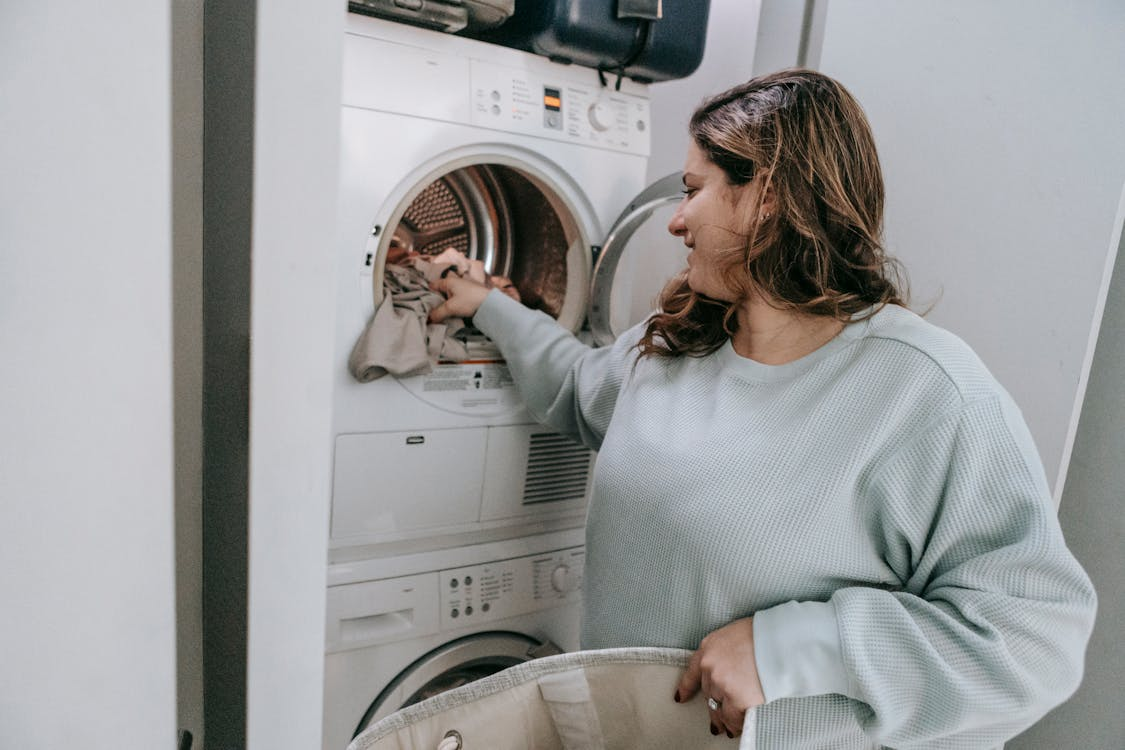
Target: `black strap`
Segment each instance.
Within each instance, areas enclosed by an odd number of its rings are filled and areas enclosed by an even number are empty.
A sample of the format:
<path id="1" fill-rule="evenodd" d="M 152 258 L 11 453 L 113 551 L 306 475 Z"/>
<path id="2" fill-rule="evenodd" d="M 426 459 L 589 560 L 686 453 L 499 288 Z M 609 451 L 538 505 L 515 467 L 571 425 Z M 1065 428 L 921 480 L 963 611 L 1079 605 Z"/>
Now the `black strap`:
<path id="1" fill-rule="evenodd" d="M 639 19 L 634 32 L 634 37 L 628 52 L 622 60 L 616 64 L 610 65 L 599 65 L 597 69 L 601 85 L 606 88 L 608 84 L 605 73 L 616 73 L 615 91 L 619 91 L 627 68 L 636 62 L 649 44 L 651 37 L 653 20 L 645 19 Z"/>
<path id="2" fill-rule="evenodd" d="M 618 19 L 632 18 L 653 21 L 662 18 L 662 0 L 617 0 L 616 15 Z"/>

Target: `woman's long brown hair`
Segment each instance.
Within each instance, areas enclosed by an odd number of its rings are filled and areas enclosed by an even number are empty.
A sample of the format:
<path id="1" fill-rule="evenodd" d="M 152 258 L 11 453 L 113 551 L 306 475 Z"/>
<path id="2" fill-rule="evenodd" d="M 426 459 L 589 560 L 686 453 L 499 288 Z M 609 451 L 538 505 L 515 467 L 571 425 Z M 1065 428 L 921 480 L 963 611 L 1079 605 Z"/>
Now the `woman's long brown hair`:
<path id="1" fill-rule="evenodd" d="M 692 116 L 688 129 L 697 146 L 724 172 L 731 185 L 745 185 L 755 178 L 761 179 L 760 201 L 771 200 L 771 214 L 764 215 L 759 203 L 756 220 L 747 235 L 739 235 L 726 272 L 729 282 L 747 296 L 757 293 L 777 308 L 849 321 L 875 312 L 886 304 L 904 304 L 905 296 L 898 288 L 905 283 L 899 264 L 885 254 L 882 243 L 884 186 L 871 128 L 859 104 L 841 84 L 822 74 L 806 69 L 792 69 L 758 77 L 704 102 Z M 651 317 L 638 347 L 641 356 L 705 356 L 722 346 L 737 329 L 737 303 L 721 302 L 698 294 L 688 286 L 686 270 L 669 281 L 660 295 L 658 312 Z"/>

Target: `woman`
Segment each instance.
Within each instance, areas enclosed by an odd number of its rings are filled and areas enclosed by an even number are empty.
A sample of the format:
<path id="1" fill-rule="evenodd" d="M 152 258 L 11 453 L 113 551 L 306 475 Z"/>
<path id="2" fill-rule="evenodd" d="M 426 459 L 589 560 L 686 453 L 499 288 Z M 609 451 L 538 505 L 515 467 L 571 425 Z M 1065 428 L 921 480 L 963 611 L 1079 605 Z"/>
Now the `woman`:
<path id="1" fill-rule="evenodd" d="M 907 746 L 984 747 L 1002 744 L 1070 694 L 1078 685 L 1096 603 L 1091 584 L 1064 544 L 1037 454 L 1016 405 L 964 343 L 906 310 L 880 243 L 884 189 L 874 143 L 862 109 L 840 84 L 811 70 L 789 70 L 755 79 L 707 101 L 694 113 L 684 174 L 685 194 L 668 228 L 691 249 L 687 269 L 664 288 L 658 312 L 605 349 L 589 349 L 546 317 L 465 280 L 447 279 L 438 286 L 449 298 L 434 314 L 468 316 L 499 344 L 534 414 L 599 451 L 588 517 L 583 647 L 655 645 L 696 650 L 674 697 L 681 702 L 701 692 L 710 707 L 711 733 L 752 731 L 760 748 Z"/>

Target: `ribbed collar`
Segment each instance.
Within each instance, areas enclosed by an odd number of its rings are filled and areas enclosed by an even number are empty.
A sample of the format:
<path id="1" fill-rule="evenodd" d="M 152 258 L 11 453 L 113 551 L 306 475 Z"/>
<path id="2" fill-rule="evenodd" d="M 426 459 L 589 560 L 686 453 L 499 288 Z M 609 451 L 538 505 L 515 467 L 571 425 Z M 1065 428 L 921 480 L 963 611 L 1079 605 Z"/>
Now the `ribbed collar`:
<path id="1" fill-rule="evenodd" d="M 794 378 L 802 374 L 818 363 L 849 347 L 867 334 L 872 321 L 877 315 L 863 320 L 855 321 L 848 324 L 832 339 L 817 349 L 798 359 L 781 365 L 769 365 L 741 356 L 734 350 L 732 341 L 728 339 L 716 353 L 724 372 L 730 372 L 744 379 L 762 382 L 773 382 Z M 855 314 L 852 319 L 861 317 L 869 311 L 865 311 Z"/>

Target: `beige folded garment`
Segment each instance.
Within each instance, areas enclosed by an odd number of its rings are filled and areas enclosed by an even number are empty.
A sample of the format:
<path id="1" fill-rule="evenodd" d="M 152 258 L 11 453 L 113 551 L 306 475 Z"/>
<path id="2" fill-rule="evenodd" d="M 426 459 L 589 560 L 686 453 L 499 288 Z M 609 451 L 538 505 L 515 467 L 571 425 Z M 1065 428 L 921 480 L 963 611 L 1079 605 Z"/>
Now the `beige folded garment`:
<path id="1" fill-rule="evenodd" d="M 418 374 L 430 371 L 431 367 L 423 333 L 417 316 L 396 310 L 392 300 L 385 298 L 376 311 L 353 347 L 348 360 L 349 371 L 359 382 L 370 382 L 389 373 L 399 376 Z"/>
<path id="2" fill-rule="evenodd" d="M 417 269 L 388 264 L 386 268 L 383 299 L 355 343 L 348 359 L 349 372 L 360 382 L 369 382 L 388 374 L 400 377 L 429 373 L 436 360 L 461 361 L 469 357 L 465 345 L 450 335 L 465 325 L 461 319 L 451 318 L 440 324 L 428 324 L 429 311 L 444 301 L 442 295 L 429 289 L 424 277 Z"/>
<path id="3" fill-rule="evenodd" d="M 410 706 L 373 724 L 354 739 L 347 750 L 575 750 L 631 750 L 635 748 L 736 748 L 725 735 L 711 736 L 709 711 L 701 694 L 680 705 L 671 698 L 692 653 L 681 649 L 629 648 L 577 652 L 535 659 Z M 753 743 L 754 709 L 747 712 L 745 743 Z"/>

